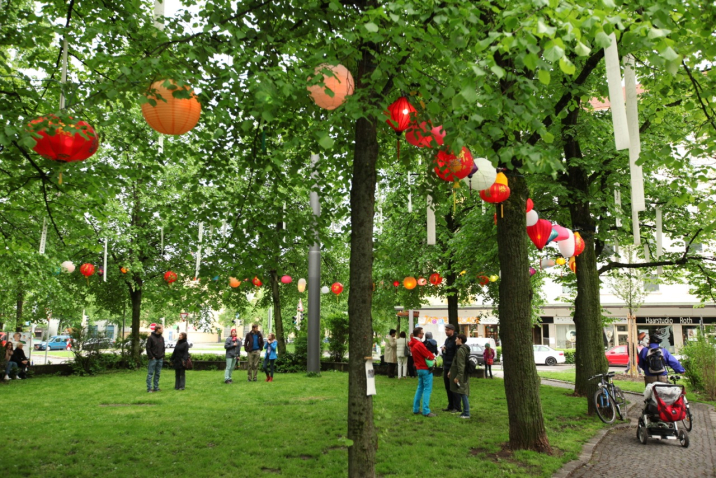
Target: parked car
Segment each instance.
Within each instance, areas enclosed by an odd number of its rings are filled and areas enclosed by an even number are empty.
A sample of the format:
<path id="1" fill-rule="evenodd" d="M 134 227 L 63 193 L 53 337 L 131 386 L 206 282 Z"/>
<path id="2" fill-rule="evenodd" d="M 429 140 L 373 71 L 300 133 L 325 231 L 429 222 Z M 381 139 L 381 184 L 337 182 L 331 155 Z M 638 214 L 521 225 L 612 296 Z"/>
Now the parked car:
<path id="1" fill-rule="evenodd" d="M 114 346 L 115 341 L 109 338 L 93 338 L 88 340 L 81 345 L 84 350 L 95 350 L 111 348 Z"/>
<path id="2" fill-rule="evenodd" d="M 627 345 L 620 345 L 611 348 L 605 352 L 606 357 L 608 361 L 609 365 L 619 365 L 623 366 L 627 365 L 628 361 Z M 643 346 L 638 346 L 639 353 L 643 348 Z"/>
<path id="3" fill-rule="evenodd" d="M 171 349 L 175 348 L 176 344 L 176 341 L 172 340 L 166 340 L 165 343 L 165 349 Z M 189 348 L 193 347 L 193 342 L 189 341 L 188 342 Z"/>
<path id="4" fill-rule="evenodd" d="M 474 344 L 469 344 L 470 350 L 469 360 L 474 363 L 476 367 L 479 365 L 485 365 L 484 356 L 484 347 L 480 345 L 472 343 Z"/>
<path id="5" fill-rule="evenodd" d="M 65 350 L 67 347 L 67 343 L 70 338 L 70 335 L 57 335 L 51 337 L 49 341 L 43 341 L 38 343 L 34 345 L 34 350 L 45 350 L 46 348 L 50 350 Z"/>
<path id="6" fill-rule="evenodd" d="M 493 350 L 496 350 L 496 344 L 494 339 L 489 337 L 468 337 L 466 343 L 466 344 L 471 346 L 474 345 L 479 345 L 483 348 L 488 342 Z"/>
<path id="7" fill-rule="evenodd" d="M 539 364 L 543 364 L 551 366 L 561 363 L 565 363 L 566 361 L 564 354 L 564 352 L 555 350 L 548 346 L 542 345 L 533 345 L 535 362 Z"/>

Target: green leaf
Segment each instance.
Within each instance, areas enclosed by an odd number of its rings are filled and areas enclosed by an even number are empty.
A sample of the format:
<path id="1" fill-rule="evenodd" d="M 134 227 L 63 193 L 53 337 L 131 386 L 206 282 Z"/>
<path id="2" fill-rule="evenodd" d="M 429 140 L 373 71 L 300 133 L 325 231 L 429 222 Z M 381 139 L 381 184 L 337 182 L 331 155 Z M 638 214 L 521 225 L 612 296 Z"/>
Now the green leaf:
<path id="1" fill-rule="evenodd" d="M 550 72 L 546 70 L 542 69 L 538 70 L 538 80 L 545 85 L 549 85 L 551 78 Z"/>
<path id="2" fill-rule="evenodd" d="M 651 28 L 648 34 L 648 38 L 653 40 L 654 39 L 666 37 L 670 31 L 657 28 Z"/>
<path id="3" fill-rule="evenodd" d="M 535 70 L 537 66 L 539 61 L 539 57 L 535 54 L 533 53 L 529 53 L 524 56 L 523 61 L 526 67 L 529 69 L 533 71 Z"/>
<path id="4" fill-rule="evenodd" d="M 577 47 L 576 45 L 575 52 L 576 52 L 578 56 L 588 56 L 591 52 L 591 48 L 590 48 L 583 43 L 581 42 L 577 42 Z"/>
<path id="5" fill-rule="evenodd" d="M 666 48 L 660 51 L 660 55 L 668 61 L 674 61 L 678 59 L 679 57 L 678 53 L 672 48 L 672 47 L 668 46 Z"/>
<path id="6" fill-rule="evenodd" d="M 558 45 L 556 41 L 549 41 L 546 46 L 544 50 L 543 55 L 545 59 L 551 62 L 555 62 L 564 56 L 564 49 Z"/>
<path id="7" fill-rule="evenodd" d="M 537 31 L 537 35 L 540 36 L 546 35 L 551 37 L 554 36 L 555 32 L 556 32 L 556 28 L 548 25 L 541 19 L 538 20 Z"/>
<path id="8" fill-rule="evenodd" d="M 559 61 L 559 65 L 561 70 L 566 74 L 568 75 L 572 75 L 575 73 L 576 69 L 575 65 L 568 59 L 566 58 L 561 58 Z"/>
<path id="9" fill-rule="evenodd" d="M 595 37 L 595 44 L 601 48 L 607 48 L 611 43 L 611 38 L 605 32 L 601 31 L 600 30 Z"/>
<path id="10" fill-rule="evenodd" d="M 493 65 L 490 69 L 497 77 L 501 79 L 505 76 L 505 70 L 497 65 Z"/>
<path id="11" fill-rule="evenodd" d="M 546 131 L 546 132 L 540 134 L 540 135 L 544 142 L 549 144 L 553 143 L 554 139 L 554 135 L 549 132 Z"/>
<path id="12" fill-rule="evenodd" d="M 464 88 L 463 88 L 460 93 L 468 102 L 472 102 L 473 103 L 477 101 L 477 94 L 475 86 L 468 86 Z"/>
<path id="13" fill-rule="evenodd" d="M 320 146 L 327 150 L 332 148 L 334 144 L 334 140 L 326 133 L 323 133 L 322 137 L 318 141 Z"/>
<path id="14" fill-rule="evenodd" d="M 377 33 L 379 29 L 379 28 L 376 24 L 372 22 L 368 22 L 363 26 L 367 29 L 366 30 L 372 33 Z"/>

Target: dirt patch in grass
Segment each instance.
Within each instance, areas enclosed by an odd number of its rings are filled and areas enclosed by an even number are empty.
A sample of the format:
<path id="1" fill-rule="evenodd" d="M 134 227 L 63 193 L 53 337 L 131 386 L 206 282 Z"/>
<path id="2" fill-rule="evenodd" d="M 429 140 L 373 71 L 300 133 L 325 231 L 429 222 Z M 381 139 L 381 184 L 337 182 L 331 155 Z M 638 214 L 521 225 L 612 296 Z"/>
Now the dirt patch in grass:
<path id="1" fill-rule="evenodd" d="M 264 472 L 268 473 L 281 474 L 281 470 L 279 469 L 270 468 L 266 467 L 262 467 L 261 470 Z"/>
<path id="2" fill-rule="evenodd" d="M 329 400 L 332 398 L 328 397 L 298 397 L 300 398 L 295 398 L 294 401 L 320 401 Z"/>
<path id="3" fill-rule="evenodd" d="M 324 449 L 322 451 L 323 454 L 327 454 L 329 451 L 334 450 L 347 450 L 347 447 L 339 445 L 335 445 Z"/>
<path id="4" fill-rule="evenodd" d="M 157 404 L 153 403 L 133 403 L 129 404 L 123 403 L 111 403 L 107 404 L 101 404 L 98 406 L 103 407 L 119 407 L 138 406 L 154 406 Z"/>

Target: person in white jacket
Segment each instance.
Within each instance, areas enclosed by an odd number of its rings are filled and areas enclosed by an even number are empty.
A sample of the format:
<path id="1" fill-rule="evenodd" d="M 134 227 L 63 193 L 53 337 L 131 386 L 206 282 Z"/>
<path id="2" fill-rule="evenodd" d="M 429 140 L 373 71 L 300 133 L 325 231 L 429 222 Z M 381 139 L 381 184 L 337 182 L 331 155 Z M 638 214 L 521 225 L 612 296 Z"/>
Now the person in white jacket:
<path id="1" fill-rule="evenodd" d="M 407 343 L 408 343 L 405 332 L 400 332 L 399 338 L 396 340 L 397 348 L 396 353 L 397 357 L 398 375 L 398 379 L 402 378 L 407 376 L 407 366 L 408 356 L 405 352 L 407 347 Z"/>

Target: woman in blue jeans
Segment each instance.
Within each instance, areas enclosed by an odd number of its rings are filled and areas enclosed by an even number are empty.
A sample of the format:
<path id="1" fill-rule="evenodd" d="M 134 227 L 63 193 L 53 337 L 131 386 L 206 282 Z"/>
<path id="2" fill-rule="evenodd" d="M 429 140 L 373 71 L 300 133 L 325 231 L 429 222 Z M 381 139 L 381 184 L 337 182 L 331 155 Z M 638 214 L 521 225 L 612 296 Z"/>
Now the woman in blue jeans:
<path id="1" fill-rule="evenodd" d="M 264 345 L 266 351 L 263 366 L 263 370 L 266 374 L 266 382 L 272 382 L 274 374 L 274 365 L 277 358 L 277 351 L 276 353 L 277 341 L 273 333 L 270 333 L 267 338 L 267 340 Z"/>

